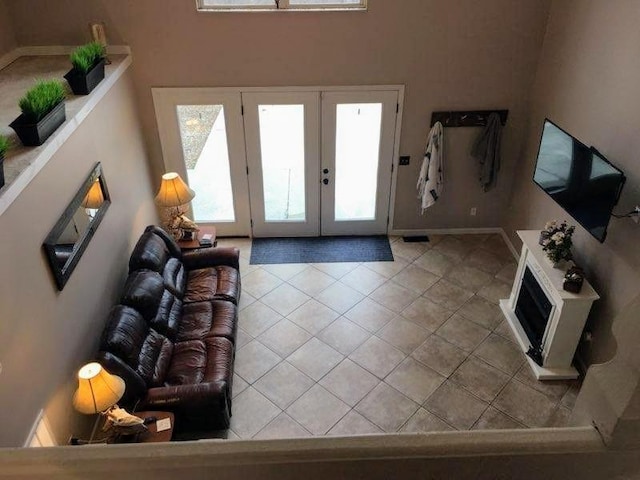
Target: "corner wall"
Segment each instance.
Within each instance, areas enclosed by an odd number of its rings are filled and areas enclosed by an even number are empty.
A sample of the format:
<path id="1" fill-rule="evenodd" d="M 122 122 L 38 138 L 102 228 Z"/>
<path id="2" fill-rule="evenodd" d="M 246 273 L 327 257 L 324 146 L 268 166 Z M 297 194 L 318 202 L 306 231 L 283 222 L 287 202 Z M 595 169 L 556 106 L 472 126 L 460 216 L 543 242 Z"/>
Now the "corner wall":
<path id="1" fill-rule="evenodd" d="M 0 430 L 0 447 L 22 445 L 40 409 L 44 409 L 59 442 L 65 444 L 70 434 L 80 434 L 83 417 L 74 412 L 71 402 L 77 369 L 94 355 L 109 310 L 123 286 L 129 254 L 145 226 L 157 221 L 142 135 L 138 121 L 130 70 L 112 88 L 48 163 L 0 218 L 0 283 L 0 361 L 3 367 L 0 377 L 0 407 L 2 422 Z M 58 292 L 41 247 L 44 239 L 98 160 L 102 164 L 112 203 L 63 291 Z"/>
<path id="2" fill-rule="evenodd" d="M 11 18 L 10 18 L 6 0 L 0 0 L 0 57 L 6 54 L 15 48 L 16 48 L 17 44 Z"/>
<path id="3" fill-rule="evenodd" d="M 137 93 L 154 175 L 157 180 L 164 171 L 150 87 L 295 86 L 321 86 L 406 84 L 406 93 L 400 154 L 411 155 L 411 165 L 399 169 L 393 228 L 401 229 L 500 227 L 523 138 L 528 110 L 528 100 L 548 14 L 549 0 L 454 0 L 369 0 L 369 12 L 197 13 L 194 1 L 158 0 L 67 0 L 63 5 L 45 0 L 21 0 L 11 4 L 19 45 L 70 44 L 86 41 L 89 21 L 104 21 L 111 44 L 126 44 L 132 46 Z M 461 128 L 447 130 L 446 191 L 438 204 L 421 217 L 415 186 L 425 146 L 432 110 L 479 109 L 504 108 L 511 110 L 504 134 L 503 164 L 497 189 L 485 194 L 478 183 L 475 163 L 468 157 L 471 145 L 480 128 Z M 477 207 L 477 216 L 470 217 L 470 207 Z"/>
<path id="4" fill-rule="evenodd" d="M 636 48 L 640 43 L 640 9 L 636 1 L 628 0 L 553 0 L 533 95 L 531 120 L 505 227 L 516 245 L 515 229 L 540 229 L 549 219 L 572 220 L 556 203 L 531 181 L 543 121 L 546 116 L 588 145 L 593 145 L 626 174 L 627 182 L 617 212 L 628 212 L 640 203 L 640 137 L 637 132 L 640 121 L 640 97 L 637 92 L 640 81 L 640 57 Z M 640 227 L 628 219 L 611 218 L 606 242 L 602 245 L 578 225 L 574 238 L 576 262 L 586 269 L 588 278 L 602 298 L 594 306 L 586 328 L 593 332 L 593 343 L 580 345 L 579 351 L 588 364 L 609 360 L 617 349 L 611 330 L 614 318 L 640 291 Z"/>

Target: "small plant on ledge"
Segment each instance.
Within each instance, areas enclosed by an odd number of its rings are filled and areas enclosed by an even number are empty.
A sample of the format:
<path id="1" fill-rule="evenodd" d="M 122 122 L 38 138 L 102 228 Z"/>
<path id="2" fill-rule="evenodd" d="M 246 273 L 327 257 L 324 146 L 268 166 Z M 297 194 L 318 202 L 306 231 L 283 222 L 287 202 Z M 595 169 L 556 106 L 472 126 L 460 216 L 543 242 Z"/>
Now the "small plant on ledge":
<path id="1" fill-rule="evenodd" d="M 571 246 L 572 248 L 572 236 L 576 226 L 569 226 L 565 220 L 559 224 L 556 220 L 548 222 L 545 226 L 545 228 L 541 233 L 541 245 L 551 263 L 555 265 L 564 260 L 567 261 L 572 259 Z"/>
<path id="2" fill-rule="evenodd" d="M 3 166 L 5 155 L 8 150 L 10 146 L 10 142 L 8 138 L 4 135 L 0 135 L 0 188 L 4 187 L 5 182 L 4 171 L 4 166 Z"/>
<path id="3" fill-rule="evenodd" d="M 97 42 L 91 42 L 77 48 L 71 53 L 70 58 L 73 67 L 64 77 L 70 85 L 74 94 L 79 95 L 87 95 L 97 86 L 104 77 L 104 71 L 106 51 L 105 46 Z"/>
<path id="4" fill-rule="evenodd" d="M 22 143 L 26 146 L 35 146 L 42 145 L 47 138 L 64 122 L 66 118 L 64 105 L 65 91 L 63 84 L 57 80 L 40 80 L 18 101 L 22 114 L 15 120 L 10 125 L 16 132 Z"/>

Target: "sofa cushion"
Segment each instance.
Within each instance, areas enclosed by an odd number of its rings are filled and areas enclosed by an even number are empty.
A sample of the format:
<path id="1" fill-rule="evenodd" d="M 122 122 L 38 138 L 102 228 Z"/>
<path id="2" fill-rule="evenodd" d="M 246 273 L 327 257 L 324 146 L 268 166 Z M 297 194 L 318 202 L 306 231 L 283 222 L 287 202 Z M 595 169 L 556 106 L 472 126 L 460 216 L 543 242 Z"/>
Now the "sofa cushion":
<path id="1" fill-rule="evenodd" d="M 156 330 L 175 342 L 177 335 L 181 323 L 182 307 L 182 301 L 178 298 L 169 290 L 164 290 L 163 294 L 158 306 L 158 309 L 154 318 L 150 320 L 151 326 Z"/>
<path id="2" fill-rule="evenodd" d="M 121 301 L 122 304 L 129 306 L 137 310 L 149 322 L 155 318 L 161 301 L 165 291 L 163 279 L 159 273 L 148 270 L 140 270 L 129 273 Z"/>
<path id="3" fill-rule="evenodd" d="M 232 376 L 233 346 L 228 339 L 220 337 L 209 337 L 202 340 L 192 340 L 176 343 L 173 352 L 173 360 L 165 381 L 165 386 L 192 385 L 208 382 L 223 381 L 230 383 Z"/>
<path id="4" fill-rule="evenodd" d="M 140 352 L 137 371 L 149 387 L 155 387 L 163 385 L 171 364 L 174 350 L 174 344 L 163 335 L 150 328 L 149 333 L 145 339 Z"/>
<path id="5" fill-rule="evenodd" d="M 120 358 L 134 370 L 137 368 L 141 348 L 149 331 L 148 323 L 144 319 L 135 309 L 122 305 L 116 305 L 111 311 L 107 325 L 102 335 L 100 350 L 107 351 Z"/>
<path id="6" fill-rule="evenodd" d="M 130 258 L 129 265 L 130 271 L 145 269 L 152 270 L 156 272 L 162 272 L 168 260 L 171 256 L 164 240 L 152 231 L 146 231 L 140 238 L 135 247 Z"/>
<path id="7" fill-rule="evenodd" d="M 165 283 L 165 287 L 180 298 L 184 296 L 187 278 L 185 269 L 181 261 L 176 258 L 170 258 L 167 262 L 163 271 L 162 275 Z"/>
<path id="8" fill-rule="evenodd" d="M 184 299 L 185 303 L 199 302 L 217 299 L 231 301 L 237 305 L 239 294 L 239 279 L 237 270 L 228 266 L 214 266 L 216 267 L 192 270 L 188 272 L 187 283 Z"/>
<path id="9" fill-rule="evenodd" d="M 235 343 L 236 332 L 237 328 L 237 308 L 233 303 L 226 301 L 215 300 L 210 302 L 200 302 L 184 304 L 180 326 L 177 336 L 177 341 L 183 341 L 197 339 L 203 339 L 208 336 L 215 336 L 224 337 Z"/>

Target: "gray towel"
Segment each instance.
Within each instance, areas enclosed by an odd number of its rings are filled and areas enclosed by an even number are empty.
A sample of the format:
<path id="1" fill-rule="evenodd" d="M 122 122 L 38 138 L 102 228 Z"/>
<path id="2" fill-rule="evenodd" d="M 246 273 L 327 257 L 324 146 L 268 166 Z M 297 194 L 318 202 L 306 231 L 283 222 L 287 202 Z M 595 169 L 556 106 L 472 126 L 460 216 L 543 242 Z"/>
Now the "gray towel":
<path id="1" fill-rule="evenodd" d="M 471 151 L 471 156 L 478 162 L 479 170 L 479 180 L 485 192 L 488 191 L 496 185 L 498 172 L 500 168 L 500 145 L 502 125 L 499 114 L 494 112 L 489 115 L 486 126 L 476 140 Z"/>

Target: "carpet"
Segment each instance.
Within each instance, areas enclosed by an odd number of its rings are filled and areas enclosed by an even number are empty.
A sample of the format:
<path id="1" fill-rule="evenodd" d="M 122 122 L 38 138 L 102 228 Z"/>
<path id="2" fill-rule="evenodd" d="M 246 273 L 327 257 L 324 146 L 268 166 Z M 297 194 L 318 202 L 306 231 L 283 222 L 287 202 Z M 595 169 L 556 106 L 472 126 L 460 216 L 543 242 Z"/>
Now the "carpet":
<path id="1" fill-rule="evenodd" d="M 306 263 L 362 262 L 387 261 L 394 261 L 393 256 L 387 236 L 337 236 L 335 237 L 309 237 L 287 238 L 256 238 L 252 240 L 252 246 L 250 264 Z"/>

